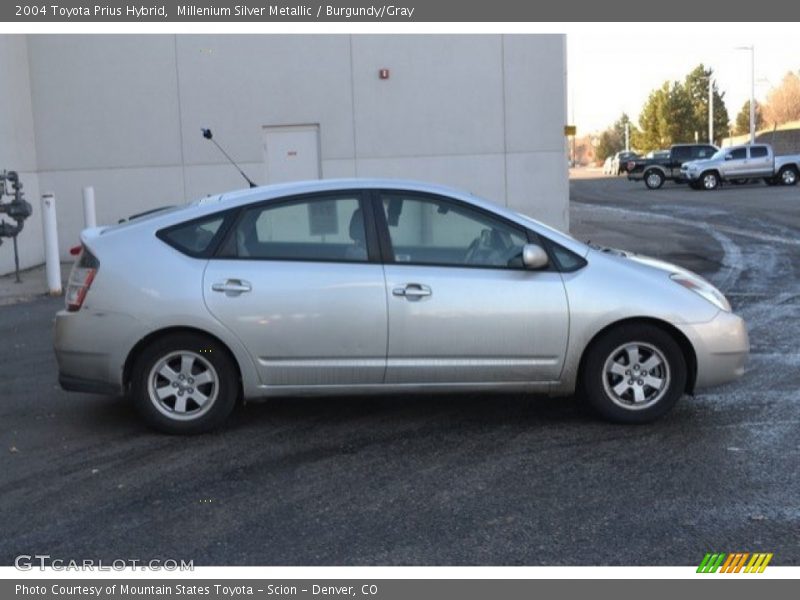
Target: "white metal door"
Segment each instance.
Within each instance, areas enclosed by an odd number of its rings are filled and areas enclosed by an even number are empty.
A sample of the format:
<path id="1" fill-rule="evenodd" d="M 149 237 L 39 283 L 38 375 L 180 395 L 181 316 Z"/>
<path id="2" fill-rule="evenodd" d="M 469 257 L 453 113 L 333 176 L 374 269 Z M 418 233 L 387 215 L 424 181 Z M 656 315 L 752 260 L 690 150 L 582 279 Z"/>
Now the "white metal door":
<path id="1" fill-rule="evenodd" d="M 266 176 L 267 183 L 271 184 L 292 181 L 320 179 L 319 134 L 319 125 L 311 125 L 275 126 L 264 126 L 263 131 L 263 148 L 265 160 Z"/>

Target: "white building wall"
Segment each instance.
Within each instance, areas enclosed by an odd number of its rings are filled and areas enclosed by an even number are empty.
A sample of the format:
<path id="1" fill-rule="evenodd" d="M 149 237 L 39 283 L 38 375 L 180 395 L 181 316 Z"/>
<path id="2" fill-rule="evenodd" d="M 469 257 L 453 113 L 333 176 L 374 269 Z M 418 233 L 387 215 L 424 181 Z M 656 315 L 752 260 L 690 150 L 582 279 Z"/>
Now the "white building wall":
<path id="1" fill-rule="evenodd" d="M 0 170 L 13 170 L 18 172 L 23 185 L 26 200 L 32 204 L 34 211 L 33 216 L 24 222 L 24 228 L 18 237 L 18 241 L 21 269 L 43 263 L 42 229 L 39 197 L 40 197 L 37 165 L 28 63 L 28 53 L 26 37 L 21 35 L 1 35 L 0 40 Z M 0 238 L 0 275 L 14 270 L 13 242 L 8 238 Z M 11 221 L 4 213 L 0 213 L 0 220 Z M 2 200 L 6 203 L 12 198 L 3 196 Z"/>
<path id="2" fill-rule="evenodd" d="M 322 177 L 380 176 L 410 178 L 455 185 L 531 215 L 561 229 L 568 229 L 568 197 L 564 126 L 566 120 L 565 37 L 560 35 L 448 35 L 442 36 L 406 35 L 113 35 L 33 35 L 24 37 L 2 36 L 0 42 L 20 46 L 6 68 L 30 73 L 29 116 L 36 123 L 25 136 L 32 169 L 37 163 L 41 187 L 57 194 L 62 255 L 76 242 L 82 225 L 81 190 L 84 185 L 95 185 L 99 223 L 108 223 L 143 210 L 245 185 L 240 176 L 200 133 L 200 127 L 211 127 L 216 138 L 256 182 L 265 182 L 262 130 L 265 125 L 319 124 Z M 389 80 L 378 79 L 380 68 L 390 69 Z"/>

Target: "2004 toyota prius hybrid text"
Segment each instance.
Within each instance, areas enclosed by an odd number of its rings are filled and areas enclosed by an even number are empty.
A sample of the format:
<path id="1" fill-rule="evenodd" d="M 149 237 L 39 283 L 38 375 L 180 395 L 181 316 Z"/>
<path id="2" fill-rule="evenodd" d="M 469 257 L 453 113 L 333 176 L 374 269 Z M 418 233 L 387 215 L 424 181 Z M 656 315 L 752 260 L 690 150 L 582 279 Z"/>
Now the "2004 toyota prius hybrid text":
<path id="1" fill-rule="evenodd" d="M 162 210 L 113 226 L 84 230 L 81 251 L 70 277 L 65 308 L 55 318 L 55 346 L 62 388 L 74 391 L 129 394 L 145 420 L 163 432 L 199 433 L 222 424 L 239 399 L 360 393 L 507 390 L 569 395 L 578 391 L 600 415 L 617 422 L 648 422 L 666 413 L 682 395 L 741 376 L 749 348 L 745 325 L 718 290 L 699 276 L 669 263 L 587 245 L 501 206 L 452 189 L 414 182 L 358 179 L 284 184 L 213 196 L 184 206 Z"/>

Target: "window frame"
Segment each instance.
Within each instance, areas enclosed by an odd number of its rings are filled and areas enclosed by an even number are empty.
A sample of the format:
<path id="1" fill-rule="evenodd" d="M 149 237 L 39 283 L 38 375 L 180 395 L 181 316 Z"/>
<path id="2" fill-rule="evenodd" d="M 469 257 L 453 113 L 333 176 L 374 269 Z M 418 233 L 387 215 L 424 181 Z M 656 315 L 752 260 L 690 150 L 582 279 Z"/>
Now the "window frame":
<path id="1" fill-rule="evenodd" d="M 351 189 L 331 190 L 298 194 L 253 202 L 241 206 L 236 209 L 236 216 L 226 231 L 225 235 L 217 245 L 211 257 L 218 260 L 231 260 L 273 262 L 336 263 L 341 264 L 361 264 L 380 263 L 380 252 L 378 246 L 378 238 L 372 213 L 372 205 L 368 200 L 364 189 Z M 221 252 L 225 247 L 241 222 L 246 212 L 257 209 L 273 209 L 296 204 L 306 204 L 315 200 L 329 200 L 356 199 L 363 215 L 366 238 L 367 260 L 345 260 L 337 258 L 274 257 L 230 256 Z"/>
<path id="2" fill-rule="evenodd" d="M 527 227 L 485 208 L 452 197 L 430 192 L 392 188 L 376 188 L 371 191 L 374 216 L 378 234 L 381 257 L 384 264 L 402 266 L 447 268 L 482 269 L 508 271 L 543 272 L 561 272 L 560 264 L 554 256 L 551 250 L 552 241 Z M 517 231 L 525 238 L 527 243 L 537 244 L 544 249 L 548 256 L 548 266 L 541 269 L 529 269 L 524 266 L 505 266 L 418 262 L 399 262 L 395 260 L 388 223 L 382 204 L 381 194 L 397 194 L 411 198 L 418 197 L 424 201 L 437 202 L 454 205 L 465 210 L 477 213 L 499 222 Z M 579 268 L 585 267 L 585 262 Z"/>
<path id="3" fill-rule="evenodd" d="M 207 259 L 213 257 L 216 253 L 224 240 L 232 224 L 237 218 L 238 209 L 227 209 L 186 220 L 157 230 L 155 234 L 157 238 L 170 247 L 184 255 L 194 258 L 203 258 Z M 217 231 L 204 251 L 200 252 L 194 252 L 178 246 L 173 241 L 168 238 L 169 234 L 178 229 L 195 224 L 198 224 L 219 219 L 220 218 L 224 219 Z"/>

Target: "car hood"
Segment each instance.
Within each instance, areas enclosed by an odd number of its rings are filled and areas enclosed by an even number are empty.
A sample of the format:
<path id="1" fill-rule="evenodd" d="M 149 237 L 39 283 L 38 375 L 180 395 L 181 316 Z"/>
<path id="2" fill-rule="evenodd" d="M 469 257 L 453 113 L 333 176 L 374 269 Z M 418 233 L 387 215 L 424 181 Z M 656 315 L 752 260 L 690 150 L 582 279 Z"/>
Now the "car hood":
<path id="1" fill-rule="evenodd" d="M 663 260 L 620 249 L 599 247 L 595 246 L 594 249 L 600 252 L 629 259 L 631 261 L 654 270 L 663 272 L 669 275 L 677 273 L 700 280 L 711 285 L 708 281 L 696 273 L 680 266 Z"/>
<path id="2" fill-rule="evenodd" d="M 688 161 L 683 163 L 681 167 L 687 169 L 693 167 L 700 169 L 704 168 L 706 166 L 711 165 L 716 163 L 716 161 L 709 159 L 698 159 L 700 160 Z"/>

